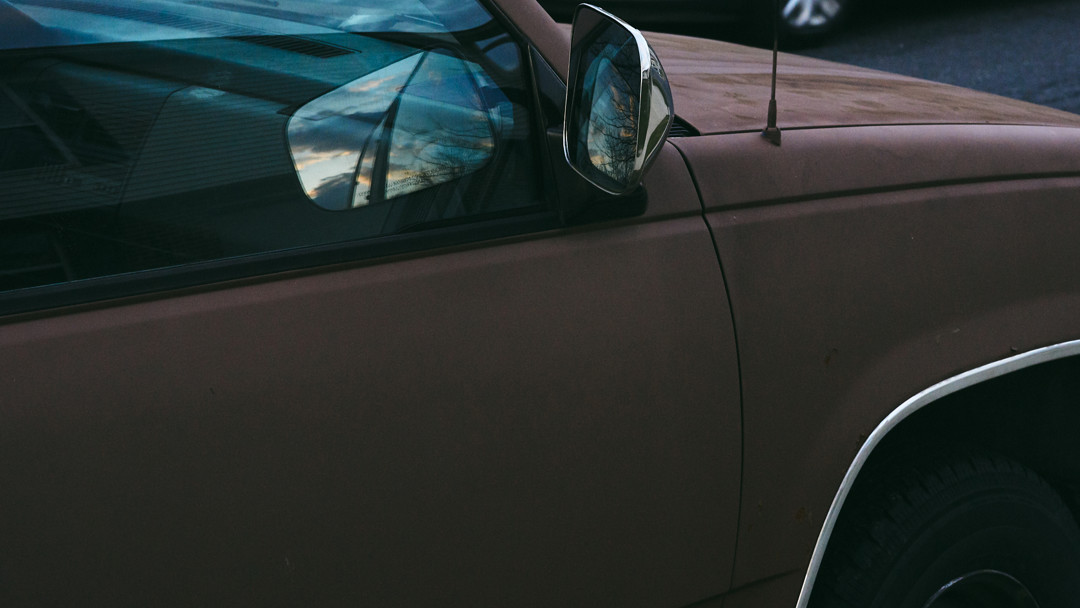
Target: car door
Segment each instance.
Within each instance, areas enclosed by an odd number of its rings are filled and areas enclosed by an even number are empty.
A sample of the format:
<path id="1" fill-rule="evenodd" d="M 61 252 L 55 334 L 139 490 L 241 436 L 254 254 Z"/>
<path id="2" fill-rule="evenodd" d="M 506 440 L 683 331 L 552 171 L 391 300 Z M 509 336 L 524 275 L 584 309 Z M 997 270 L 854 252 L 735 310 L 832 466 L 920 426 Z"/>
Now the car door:
<path id="1" fill-rule="evenodd" d="M 242 3 L 163 5 L 116 3 L 10 3 L 40 26 L 39 41 L 3 51 L 2 252 L 0 339 L 0 592 L 6 605 L 120 604 L 403 605 L 683 605 L 726 591 L 733 561 L 740 471 L 739 393 L 731 318 L 715 253 L 691 179 L 678 152 L 667 146 L 647 180 L 648 204 L 640 215 L 569 224 L 560 218 L 577 203 L 561 192 L 541 130 L 550 125 L 533 83 L 538 67 L 513 26 L 476 3 L 432 13 L 431 5 L 403 1 L 386 14 L 342 3 L 302 12 L 261 10 Z"/>

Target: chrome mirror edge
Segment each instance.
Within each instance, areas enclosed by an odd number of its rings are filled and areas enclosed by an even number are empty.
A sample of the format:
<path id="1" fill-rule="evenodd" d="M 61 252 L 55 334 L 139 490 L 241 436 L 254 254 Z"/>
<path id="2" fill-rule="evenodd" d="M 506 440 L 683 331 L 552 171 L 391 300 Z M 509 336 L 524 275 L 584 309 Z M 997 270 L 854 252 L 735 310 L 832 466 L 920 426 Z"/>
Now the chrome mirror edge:
<path id="1" fill-rule="evenodd" d="M 655 53 L 641 32 L 609 12 L 593 5 L 584 3 L 579 5 L 574 13 L 570 62 L 568 72 L 567 95 L 564 109 L 563 142 L 564 159 L 579 175 L 601 191 L 614 195 L 623 195 L 635 191 L 666 140 L 674 119 L 674 111 L 670 86 L 665 72 Z M 635 93 L 637 113 L 633 121 L 634 156 L 631 170 L 621 183 L 609 178 L 607 185 L 598 176 L 602 172 L 593 166 L 591 172 L 576 162 L 571 147 L 571 137 L 579 137 L 580 129 L 574 128 L 575 113 L 585 98 L 580 86 L 585 39 L 605 23 L 614 24 L 627 33 L 636 47 L 639 66 Z M 595 14 L 596 22 L 590 25 L 588 32 L 582 32 L 579 18 L 590 11 Z M 657 112 L 657 101 L 662 102 L 662 108 Z"/>

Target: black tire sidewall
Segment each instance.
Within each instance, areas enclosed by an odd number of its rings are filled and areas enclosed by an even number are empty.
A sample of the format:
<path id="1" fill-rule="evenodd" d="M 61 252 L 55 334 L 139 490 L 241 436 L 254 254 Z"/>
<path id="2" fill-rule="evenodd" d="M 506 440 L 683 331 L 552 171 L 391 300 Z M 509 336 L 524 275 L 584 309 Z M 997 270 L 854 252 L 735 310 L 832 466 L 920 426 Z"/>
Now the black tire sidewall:
<path id="1" fill-rule="evenodd" d="M 873 608 L 922 608 L 929 599 L 945 585 L 961 577 L 982 571 L 1002 572 L 1016 579 L 1028 589 L 1042 608 L 1068 607 L 1079 594 L 1078 583 L 1080 579 L 1076 559 L 1078 539 L 1059 521 L 1060 513 L 1045 506 L 1028 494 L 997 489 L 974 496 L 964 495 L 943 511 L 933 515 L 929 524 L 917 534 L 896 558 L 894 567 L 885 578 L 873 603 Z"/>
<path id="2" fill-rule="evenodd" d="M 958 578 L 985 571 L 1002 572 L 1022 583 L 1042 608 L 1069 608 L 1080 598 L 1080 531 L 1073 516 L 1054 489 L 1034 473 L 1009 459 L 966 454 L 926 458 L 876 470 L 872 482 L 863 485 L 851 503 L 852 510 L 843 513 L 816 589 L 812 608 L 921 608 L 943 587 Z"/>

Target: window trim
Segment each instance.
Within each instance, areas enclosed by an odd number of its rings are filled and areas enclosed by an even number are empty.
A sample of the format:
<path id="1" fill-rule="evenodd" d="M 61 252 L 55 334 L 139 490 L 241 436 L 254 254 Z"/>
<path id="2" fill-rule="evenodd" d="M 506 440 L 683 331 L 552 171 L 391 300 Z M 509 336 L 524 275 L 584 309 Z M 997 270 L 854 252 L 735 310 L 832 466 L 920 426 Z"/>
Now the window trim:
<path id="1" fill-rule="evenodd" d="M 24 288 L 0 292 L 0 325 L 6 317 L 79 305 L 102 303 L 127 297 L 163 294 L 176 290 L 202 286 L 213 287 L 223 283 L 241 279 L 270 280 L 281 273 L 293 271 L 328 271 L 345 264 L 372 265 L 396 256 L 423 257 L 445 253 L 450 249 L 472 246 L 483 247 L 496 240 L 552 230 L 563 226 L 554 210 L 520 211 L 510 216 L 486 219 L 466 218 L 448 226 L 373 238 L 292 249 L 278 250 L 201 262 Z"/>

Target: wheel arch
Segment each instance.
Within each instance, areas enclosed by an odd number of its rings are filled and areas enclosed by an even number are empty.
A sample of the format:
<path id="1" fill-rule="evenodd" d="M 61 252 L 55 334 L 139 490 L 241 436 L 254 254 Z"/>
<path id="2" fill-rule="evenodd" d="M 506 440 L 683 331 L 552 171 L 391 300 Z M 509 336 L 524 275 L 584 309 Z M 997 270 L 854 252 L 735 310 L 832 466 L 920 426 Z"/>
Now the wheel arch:
<path id="1" fill-rule="evenodd" d="M 1016 403 L 1008 400 L 1008 396 L 1050 379 L 1072 378 L 1070 387 L 1050 387 L 1039 396 L 1037 403 L 1043 406 L 1034 417 L 1041 423 L 1028 430 L 1028 435 L 1053 425 L 1064 434 L 1067 425 L 1061 425 L 1045 413 L 1060 412 L 1060 403 L 1052 403 L 1048 395 L 1061 393 L 1061 389 L 1072 395 L 1080 395 L 1080 339 L 1039 348 L 986 364 L 948 378 L 915 394 L 890 412 L 865 439 L 848 468 L 826 514 L 804 577 L 796 608 L 808 608 L 814 586 L 844 506 L 871 460 L 888 456 L 890 446 L 909 441 L 938 441 L 956 439 L 938 430 L 942 422 L 964 425 L 965 442 L 979 444 L 993 443 L 994 448 L 1005 452 L 1048 477 L 1080 479 L 1080 467 L 1070 468 L 1054 461 L 1046 449 L 1036 450 L 1015 428 L 1006 425 L 1011 420 L 991 421 L 984 416 L 972 417 L 972 408 L 984 404 L 980 412 L 1031 418 L 1028 411 L 1021 412 Z M 1076 511 L 1078 502 L 1066 496 L 1066 502 Z M 1072 374 L 1063 373 L 1063 367 L 1072 370 Z M 1074 412 L 1076 419 L 1080 423 L 1080 412 Z"/>

